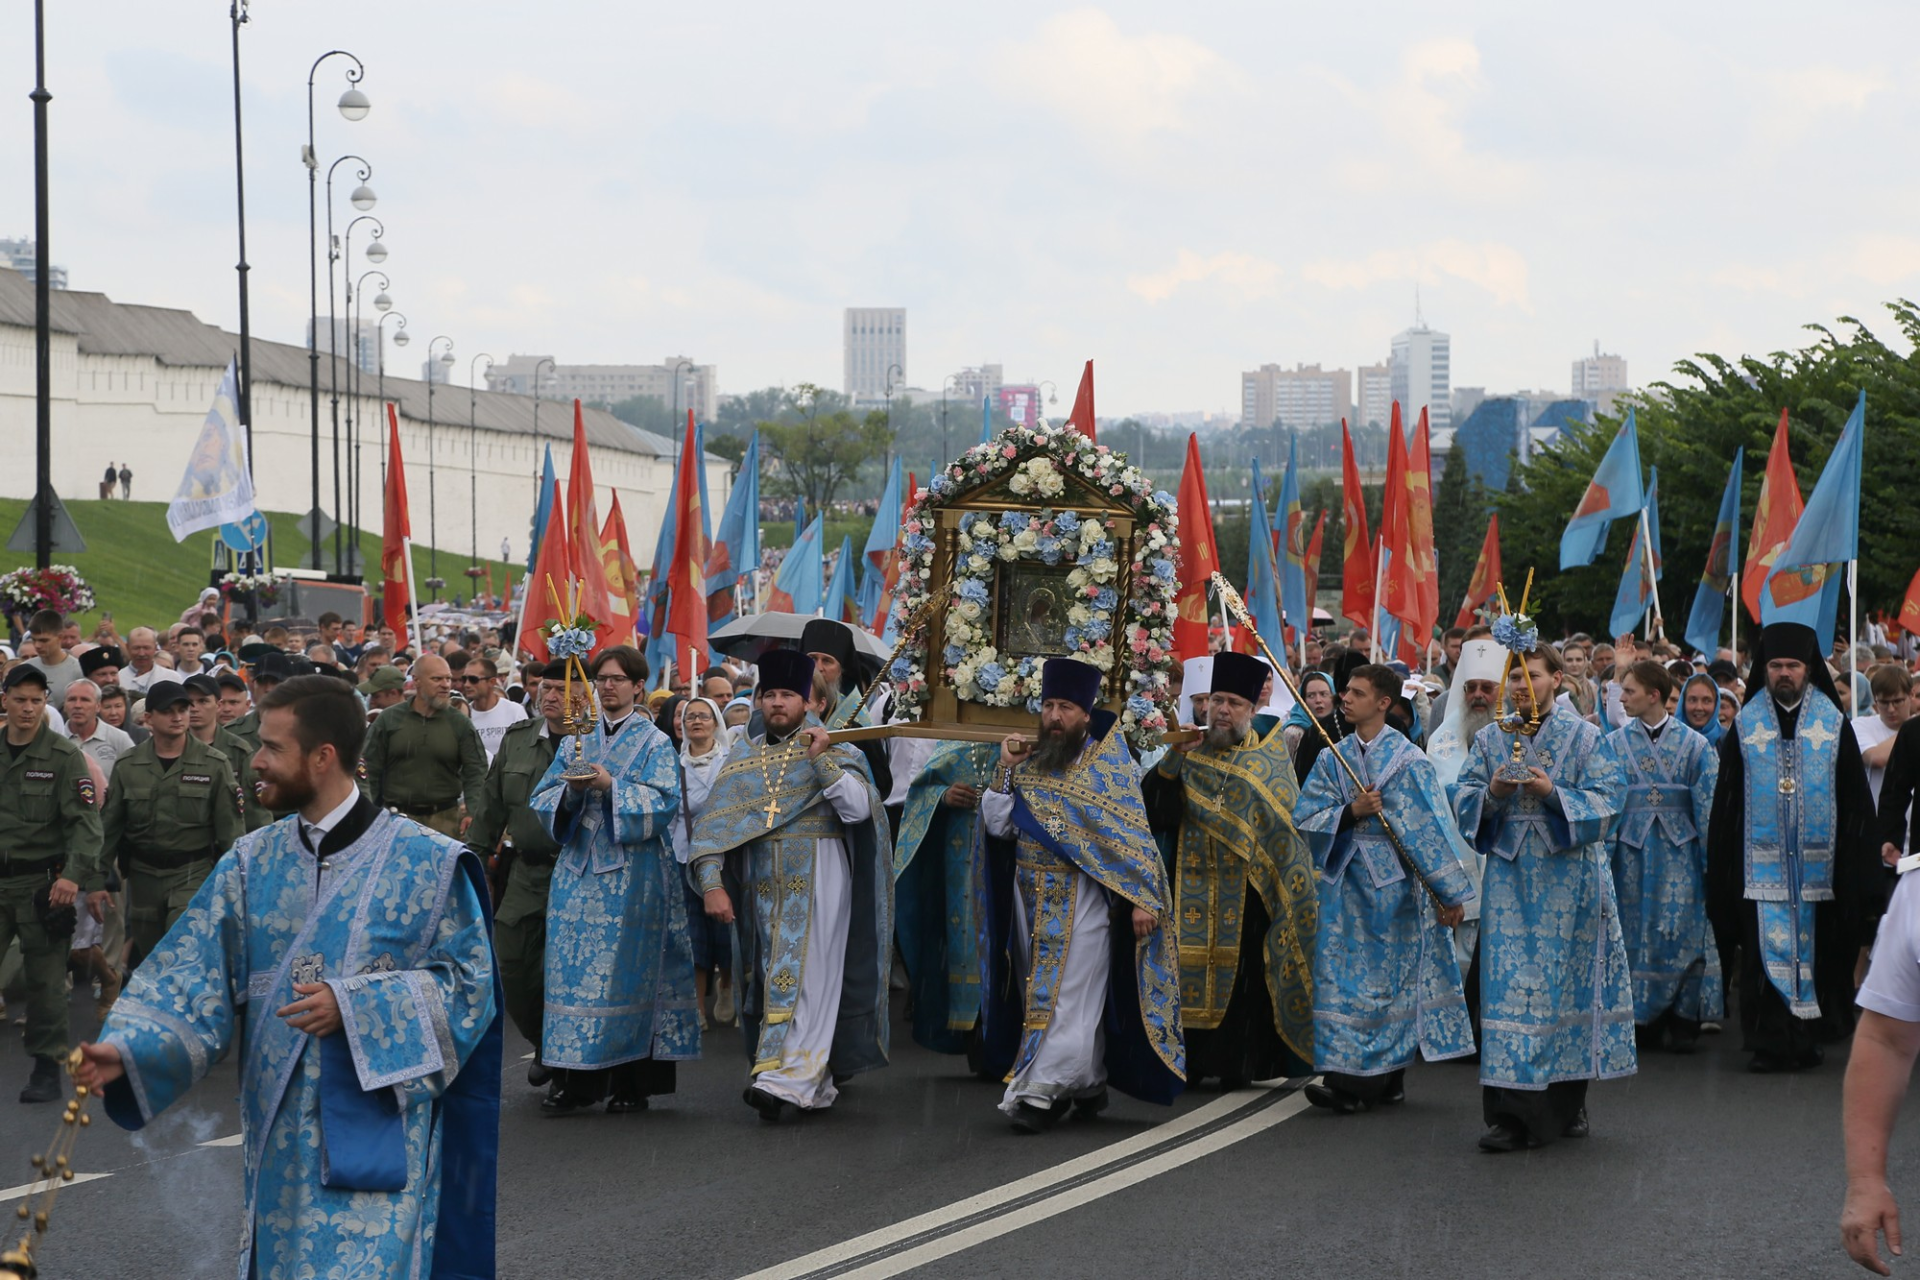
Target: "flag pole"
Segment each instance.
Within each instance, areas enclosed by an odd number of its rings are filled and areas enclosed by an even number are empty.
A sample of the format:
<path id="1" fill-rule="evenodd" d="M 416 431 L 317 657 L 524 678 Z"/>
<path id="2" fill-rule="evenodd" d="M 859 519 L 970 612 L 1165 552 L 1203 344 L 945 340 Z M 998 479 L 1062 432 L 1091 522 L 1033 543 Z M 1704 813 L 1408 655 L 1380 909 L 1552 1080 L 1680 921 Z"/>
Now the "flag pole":
<path id="1" fill-rule="evenodd" d="M 1731 605 L 1731 625 L 1730 646 L 1737 672 L 1738 666 L 1738 621 L 1743 603 L 1740 591 L 1739 577 L 1737 573 L 1732 575 L 1728 592 Z"/>
<path id="2" fill-rule="evenodd" d="M 404 562 L 405 566 L 409 599 L 410 619 L 416 659 L 425 655 L 420 623 L 418 594 L 414 579 L 412 543 L 410 536 L 403 536 L 402 541 Z"/>
<path id="3" fill-rule="evenodd" d="M 1381 597 L 1385 589 L 1384 581 L 1386 548 L 1383 531 L 1376 557 L 1376 571 L 1373 587 L 1373 598 L 1371 611 L 1370 642 L 1369 662 L 1380 662 L 1379 627 Z"/>
<path id="4" fill-rule="evenodd" d="M 1846 563 L 1849 598 L 1849 697 L 1855 697 L 1858 670 L 1857 641 L 1858 610 L 1857 605 L 1857 560 L 1851 560 Z M 1860 707 L 1856 706 L 1852 710 L 1855 716 L 1866 714 Z"/>
<path id="5" fill-rule="evenodd" d="M 1647 509 L 1644 503 L 1639 513 L 1640 535 L 1645 560 L 1652 605 L 1652 626 L 1657 627 L 1660 637 L 1664 640 L 1664 617 L 1658 594 L 1657 567 L 1653 552 Z"/>

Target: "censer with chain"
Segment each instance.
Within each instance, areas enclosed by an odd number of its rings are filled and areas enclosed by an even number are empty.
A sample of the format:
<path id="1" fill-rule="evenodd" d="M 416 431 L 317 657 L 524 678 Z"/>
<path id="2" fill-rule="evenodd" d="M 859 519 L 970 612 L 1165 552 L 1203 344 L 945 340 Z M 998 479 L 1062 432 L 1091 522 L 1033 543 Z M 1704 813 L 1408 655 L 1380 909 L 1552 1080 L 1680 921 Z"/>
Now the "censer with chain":
<path id="1" fill-rule="evenodd" d="M 48 1229 L 59 1190 L 76 1176 L 70 1160 L 79 1130 L 91 1124 L 91 1117 L 85 1111 L 92 1092 L 87 1085 L 76 1085 L 72 1096 L 64 1106 L 60 1127 L 46 1151 L 30 1157 L 37 1176 L 28 1194 L 15 1211 L 24 1228 L 18 1243 L 0 1250 L 0 1280 L 31 1280 L 38 1275 L 33 1250 Z M 81 1050 L 75 1049 L 68 1055 L 67 1068 L 71 1075 L 82 1061 Z"/>

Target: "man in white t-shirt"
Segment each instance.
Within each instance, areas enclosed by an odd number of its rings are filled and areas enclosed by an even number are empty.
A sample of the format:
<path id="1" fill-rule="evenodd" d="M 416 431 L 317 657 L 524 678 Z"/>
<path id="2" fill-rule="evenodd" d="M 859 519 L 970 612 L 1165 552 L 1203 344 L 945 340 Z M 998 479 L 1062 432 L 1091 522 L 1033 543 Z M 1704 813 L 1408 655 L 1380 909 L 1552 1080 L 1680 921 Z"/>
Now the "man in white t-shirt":
<path id="1" fill-rule="evenodd" d="M 118 683 L 133 696 L 144 694 L 155 680 L 180 681 L 185 678 L 181 673 L 159 665 L 156 660 L 160 649 L 157 631 L 148 627 L 138 627 L 128 634 L 126 644 L 127 655 L 130 665 L 120 671 Z"/>
<path id="2" fill-rule="evenodd" d="M 1851 1258 L 1880 1276 L 1892 1274 L 1878 1252 L 1878 1235 L 1884 1231 L 1896 1251 L 1900 1240 L 1897 1206 L 1886 1178 L 1887 1155 L 1893 1129 L 1920 1046 L 1920 876 L 1903 873 L 1877 933 L 1870 970 L 1856 1000 L 1862 1011 L 1853 1039 L 1843 1096 L 1843 1121 L 1847 1190 L 1841 1220 L 1843 1244 Z"/>
<path id="3" fill-rule="evenodd" d="M 463 691 L 469 703 L 468 716 L 480 735 L 490 765 L 508 729 L 528 718 L 525 706 L 504 698 L 500 685 L 499 675 L 495 662 L 482 654 L 470 658 L 461 676 Z"/>
<path id="4" fill-rule="evenodd" d="M 102 772 L 110 778 L 118 758 L 132 750 L 135 744 L 129 734 L 99 718 L 100 687 L 91 679 L 81 678 L 68 685 L 64 702 L 68 737 L 99 765 Z"/>
<path id="5" fill-rule="evenodd" d="M 1851 723 L 1867 771 L 1870 788 L 1877 806 L 1886 767 L 1898 731 L 1911 714 L 1912 677 L 1904 668 L 1896 663 L 1877 665 L 1869 675 L 1873 701 L 1872 714 L 1855 715 Z"/>

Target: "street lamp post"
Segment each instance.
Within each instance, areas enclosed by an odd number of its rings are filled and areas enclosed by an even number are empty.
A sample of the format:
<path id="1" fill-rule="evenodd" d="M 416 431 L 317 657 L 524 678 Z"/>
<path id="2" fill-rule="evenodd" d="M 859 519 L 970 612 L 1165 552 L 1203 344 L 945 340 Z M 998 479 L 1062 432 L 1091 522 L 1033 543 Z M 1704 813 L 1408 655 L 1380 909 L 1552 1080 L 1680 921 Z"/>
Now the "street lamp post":
<path id="1" fill-rule="evenodd" d="M 358 363 L 360 342 L 358 325 L 354 321 L 356 295 L 353 287 L 351 241 L 356 226 L 362 222 L 372 222 L 371 241 L 363 256 L 374 265 L 385 261 L 388 252 L 382 241 L 385 225 L 370 213 L 351 218 L 338 242 L 331 235 L 331 169 L 328 194 L 329 238 L 330 410 L 334 428 L 335 446 L 334 472 L 335 476 L 336 573 L 350 573 L 356 545 L 349 544 L 343 556 L 341 542 L 346 526 L 355 527 L 352 465 L 353 447 L 353 367 Z M 337 260 L 340 267 L 340 278 L 344 293 L 339 310 L 349 336 L 349 362 L 346 372 L 346 441 L 344 455 L 340 445 L 340 394 L 337 344 L 341 325 L 334 315 L 332 263 Z M 341 497 L 343 460 L 347 469 L 345 514 L 343 519 Z"/>
<path id="2" fill-rule="evenodd" d="M 248 0 L 232 0 L 230 7 L 232 49 L 238 250 L 237 262 L 239 319 L 239 374 L 236 406 L 244 429 L 247 445 L 249 478 L 253 473 L 253 425 L 251 411 L 251 369 L 249 275 L 246 247 L 240 45 L 240 28 L 250 20 L 247 11 Z"/>
<path id="3" fill-rule="evenodd" d="M 406 331 L 407 320 L 403 313 L 389 311 L 380 318 L 377 325 L 379 355 L 378 359 L 377 388 L 381 409 L 378 417 L 385 419 L 384 372 L 384 324 L 389 319 L 399 319 L 394 338 L 394 345 L 403 348 L 411 341 Z M 386 449 L 379 450 L 381 485 L 383 497 L 386 485 Z"/>
<path id="4" fill-rule="evenodd" d="M 442 582 L 437 571 L 437 523 L 434 398 L 436 379 L 434 364 L 436 359 L 435 349 L 440 342 L 447 342 L 447 350 L 436 358 L 449 369 L 454 363 L 452 338 L 442 335 L 430 340 L 427 368 L 428 396 L 427 430 L 429 449 L 429 473 L 430 574 L 428 584 L 432 600 L 437 603 L 439 589 Z"/>
<path id="5" fill-rule="evenodd" d="M 344 50 L 332 50 L 317 59 L 310 70 L 308 85 L 309 132 L 302 159 L 309 174 L 310 268 L 310 337 L 309 348 L 311 422 L 310 445 L 311 512 L 317 514 L 320 508 L 319 463 L 319 429 L 320 425 L 317 328 L 318 312 L 318 231 L 317 200 L 318 164 L 315 138 L 314 87 L 318 70 L 323 63 L 334 56 L 346 57 L 354 64 L 346 74 L 349 87 L 339 100 L 338 109 L 348 121 L 358 121 L 368 114 L 370 103 L 358 86 L 364 75 L 364 65 L 358 57 Z M 318 570 L 321 566 L 319 538 L 312 539 L 311 568 Z"/>
<path id="6" fill-rule="evenodd" d="M 35 347 L 36 383 L 36 452 L 35 543 L 36 567 L 46 569 L 51 563 L 53 529 L 51 463 L 51 367 L 48 130 L 48 105 L 52 97 L 45 85 L 44 9 L 42 0 L 34 0 L 34 25 L 36 86 L 30 96 L 34 106 L 34 142 L 36 257 L 36 324 Z"/>
<path id="7" fill-rule="evenodd" d="M 676 363 L 673 372 L 673 397 L 672 420 L 670 432 L 677 454 L 680 444 L 681 369 L 695 369 L 694 362 L 683 359 Z"/>
<path id="8" fill-rule="evenodd" d="M 340 241 L 333 233 L 332 188 L 335 170 L 342 164 L 351 161 L 357 164 L 359 183 L 350 196 L 352 206 L 363 213 L 374 206 L 377 198 L 367 184 L 371 171 L 370 164 L 357 155 L 346 155 L 335 160 L 328 168 L 326 187 L 327 236 L 329 261 L 328 297 L 329 307 L 329 387 L 332 430 L 332 463 L 334 495 L 335 547 L 335 573 L 343 572 L 342 484 L 338 352 L 339 325 L 336 310 L 334 262 L 343 262 L 343 271 L 347 269 Z"/>
<path id="9" fill-rule="evenodd" d="M 558 368 L 552 357 L 546 357 L 536 362 L 530 380 L 530 388 L 534 398 L 533 419 L 534 454 L 532 467 L 534 486 L 534 510 L 538 509 L 542 474 L 539 417 L 540 409 L 541 371 L 542 365 L 553 371 Z"/>
<path id="10" fill-rule="evenodd" d="M 951 460 L 948 433 L 948 394 L 949 384 L 957 388 L 962 376 L 958 374 L 949 374 L 943 379 L 941 405 L 942 467 L 946 466 Z"/>
<path id="11" fill-rule="evenodd" d="M 376 310 L 383 313 L 391 309 L 392 301 L 386 291 L 392 284 L 384 272 L 375 269 L 364 272 L 348 291 L 348 317 L 352 340 L 352 354 L 347 371 L 348 381 L 346 414 L 349 467 L 347 495 L 349 522 L 356 532 L 355 538 L 348 542 L 348 573 L 358 570 L 359 533 L 363 526 L 361 425 L 364 413 L 356 417 L 356 405 L 364 393 L 363 345 L 361 339 L 365 284 L 370 277 L 379 276 L 381 291 L 374 300 Z M 381 259 L 387 256 L 381 245 Z M 350 244 L 351 224 L 347 233 Z M 372 257 L 371 246 L 366 256 Z"/>
<path id="12" fill-rule="evenodd" d="M 893 443 L 894 438 L 891 425 L 892 401 L 895 388 L 894 375 L 899 374 L 904 378 L 904 371 L 898 363 L 888 365 L 883 392 L 886 400 L 885 410 L 888 442 L 885 460 L 885 476 L 891 475 L 894 450 Z M 887 482 L 883 479 L 883 485 Z"/>
<path id="13" fill-rule="evenodd" d="M 1046 389 L 1048 393 L 1047 403 L 1051 405 L 1057 405 L 1058 401 L 1056 384 L 1051 380 L 1041 380 L 1037 385 L 1036 389 Z"/>
<path id="14" fill-rule="evenodd" d="M 492 368 L 495 362 L 489 354 L 479 353 L 470 361 L 470 412 L 469 416 L 470 444 L 470 560 L 472 567 L 478 568 L 477 537 L 477 370 L 479 362 L 484 360 L 488 369 Z M 477 589 L 477 577 L 471 580 Z"/>

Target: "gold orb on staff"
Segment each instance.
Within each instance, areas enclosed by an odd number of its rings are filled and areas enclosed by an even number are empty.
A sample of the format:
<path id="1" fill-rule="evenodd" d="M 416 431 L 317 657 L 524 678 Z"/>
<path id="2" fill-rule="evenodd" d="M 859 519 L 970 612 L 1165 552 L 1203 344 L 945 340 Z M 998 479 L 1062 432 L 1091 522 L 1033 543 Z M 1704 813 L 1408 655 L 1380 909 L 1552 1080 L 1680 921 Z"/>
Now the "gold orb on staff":
<path id="1" fill-rule="evenodd" d="M 564 602 L 550 575 L 545 582 L 555 615 L 542 629 L 549 655 L 562 661 L 564 711 L 562 730 L 573 739 L 573 762 L 560 776 L 567 781 L 583 781 L 595 778 L 595 769 L 584 760 L 584 736 L 592 732 L 599 713 L 592 682 L 583 660 L 592 652 L 599 623 L 583 611 L 581 584 L 569 578 Z"/>

